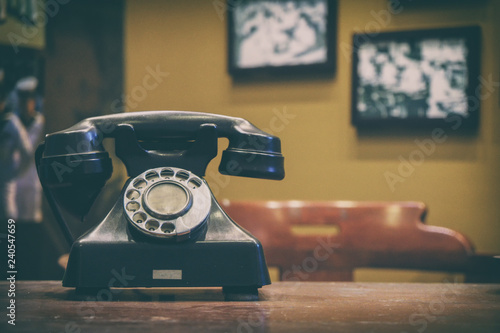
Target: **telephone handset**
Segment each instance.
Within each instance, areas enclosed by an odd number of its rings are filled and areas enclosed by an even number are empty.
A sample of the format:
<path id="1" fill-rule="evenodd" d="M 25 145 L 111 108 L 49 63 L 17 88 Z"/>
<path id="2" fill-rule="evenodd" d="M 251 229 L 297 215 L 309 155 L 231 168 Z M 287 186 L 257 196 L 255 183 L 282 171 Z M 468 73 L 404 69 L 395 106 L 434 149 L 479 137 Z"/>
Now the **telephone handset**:
<path id="1" fill-rule="evenodd" d="M 222 286 L 226 295 L 257 295 L 256 289 L 270 283 L 261 245 L 256 239 L 238 226 L 223 212 L 203 178 L 208 163 L 216 156 L 218 137 L 226 137 L 230 143 L 223 153 L 219 169 L 222 174 L 238 176 L 280 180 L 284 178 L 284 163 L 279 139 L 260 130 L 244 119 L 206 113 L 174 111 L 153 111 L 120 114 L 89 118 L 65 130 L 48 135 L 38 149 L 35 158 L 40 179 L 49 202 L 69 242 L 73 243 L 63 285 L 81 290 L 106 287 L 113 272 L 124 270 L 135 279 L 126 287 Z M 115 152 L 125 165 L 130 176 L 113 208 L 102 222 L 75 241 L 61 212 L 61 207 L 71 214 L 83 218 L 87 213 L 112 172 L 111 159 L 101 143 L 105 137 L 115 138 Z"/>

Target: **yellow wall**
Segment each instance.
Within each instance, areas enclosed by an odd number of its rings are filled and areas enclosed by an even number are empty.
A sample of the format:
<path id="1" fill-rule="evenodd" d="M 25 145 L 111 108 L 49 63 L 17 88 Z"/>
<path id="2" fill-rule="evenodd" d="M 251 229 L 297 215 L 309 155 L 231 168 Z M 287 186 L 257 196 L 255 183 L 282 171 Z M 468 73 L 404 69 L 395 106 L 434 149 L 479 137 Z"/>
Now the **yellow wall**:
<path id="1" fill-rule="evenodd" d="M 206 176 L 218 198 L 245 199 L 371 200 L 417 200 L 426 202 L 430 209 L 427 223 L 456 229 L 468 235 L 481 251 L 500 252 L 500 118 L 498 85 L 482 102 L 479 134 L 472 137 L 450 136 L 445 142 L 437 145 L 435 152 L 426 158 L 424 163 L 416 167 L 414 173 L 392 191 L 383 176 L 386 171 L 397 173 L 400 155 L 406 158 L 417 148 L 413 140 L 430 138 L 431 130 L 418 136 L 359 136 L 350 123 L 351 61 L 338 47 L 338 69 L 334 80 L 302 80 L 268 83 L 233 83 L 226 70 L 226 22 L 218 16 L 211 0 L 189 1 L 145 1 L 128 0 L 125 21 L 125 52 L 126 90 L 130 97 L 129 110 L 194 110 L 243 117 L 281 137 L 286 163 L 286 178 L 282 182 L 219 176 L 213 162 Z M 389 24 L 382 24 L 382 30 L 392 30 L 479 24 L 482 28 L 483 39 L 482 58 L 482 75 L 498 83 L 500 51 L 500 1 L 444 1 L 439 5 L 430 0 L 428 4 L 405 8 L 398 15 L 391 15 Z M 387 9 L 388 0 L 340 0 L 338 18 L 338 45 L 349 45 L 354 31 L 363 31 L 368 22 L 377 22 L 373 13 Z M 149 66 L 169 73 L 156 88 L 147 92 L 147 96 L 132 95 L 135 86 L 141 86 Z M 285 111 L 295 117 L 286 123 L 274 120 L 276 113 Z"/>

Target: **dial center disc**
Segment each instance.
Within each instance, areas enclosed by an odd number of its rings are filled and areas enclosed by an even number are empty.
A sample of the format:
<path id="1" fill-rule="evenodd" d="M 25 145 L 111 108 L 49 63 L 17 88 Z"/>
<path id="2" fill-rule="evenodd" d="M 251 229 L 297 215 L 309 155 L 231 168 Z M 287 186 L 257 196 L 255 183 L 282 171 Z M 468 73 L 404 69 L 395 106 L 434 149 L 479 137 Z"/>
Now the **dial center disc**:
<path id="1" fill-rule="evenodd" d="M 191 206 L 191 198 L 190 194 L 185 187 L 177 183 L 167 181 L 161 182 L 154 185 L 149 189 L 144 197 L 144 202 L 145 206 L 150 213 L 160 218 L 167 218 L 181 215 Z"/>

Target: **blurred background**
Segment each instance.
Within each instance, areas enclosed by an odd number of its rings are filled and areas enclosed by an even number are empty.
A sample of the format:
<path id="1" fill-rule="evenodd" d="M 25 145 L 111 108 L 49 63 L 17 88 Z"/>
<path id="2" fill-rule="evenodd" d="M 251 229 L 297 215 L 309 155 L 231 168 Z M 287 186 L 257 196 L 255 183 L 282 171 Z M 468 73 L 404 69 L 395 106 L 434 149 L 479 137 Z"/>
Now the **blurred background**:
<path id="1" fill-rule="evenodd" d="M 45 16 L 30 24 L 8 13 L 0 27 L 0 54 L 7 71 L 26 54 L 39 81 L 38 92 L 42 95 L 46 134 L 64 129 L 87 117 L 126 111 L 159 110 L 185 110 L 215 113 L 246 118 L 260 128 L 281 138 L 287 176 L 281 182 L 222 176 L 217 171 L 220 154 L 209 166 L 206 177 L 217 199 L 302 200 L 333 200 L 424 201 L 429 207 L 427 223 L 460 231 L 471 239 L 479 252 L 500 253 L 500 131 L 495 127 L 500 125 L 500 38 L 500 2 L 492 0 L 468 1 L 400 1 L 395 8 L 392 0 L 339 0 L 337 4 L 336 27 L 336 71 L 334 77 L 307 77 L 282 80 L 233 81 L 227 70 L 227 13 L 232 1 L 197 0 L 185 1 L 159 0 L 57 1 L 46 1 Z M 434 151 L 417 163 L 410 163 L 412 170 L 402 170 L 419 147 L 414 141 L 432 139 L 432 128 L 416 132 L 358 131 L 351 123 L 352 55 L 352 37 L 354 33 L 465 26 L 478 25 L 482 30 L 480 123 L 476 134 L 461 134 L 448 131 L 444 142 L 437 143 Z M 34 279 L 61 279 L 63 270 L 57 266 L 57 258 L 69 250 L 49 208 L 44 201 L 41 243 L 24 245 L 28 251 L 40 253 L 40 267 Z M 114 161 L 115 173 L 85 223 L 73 223 L 79 234 L 103 217 L 113 203 L 126 175 L 118 161 Z M 412 272 L 361 270 L 355 278 L 359 281 L 388 280 L 418 281 L 442 280 L 441 276 Z M 399 175 L 398 182 L 388 181 L 388 173 Z"/>

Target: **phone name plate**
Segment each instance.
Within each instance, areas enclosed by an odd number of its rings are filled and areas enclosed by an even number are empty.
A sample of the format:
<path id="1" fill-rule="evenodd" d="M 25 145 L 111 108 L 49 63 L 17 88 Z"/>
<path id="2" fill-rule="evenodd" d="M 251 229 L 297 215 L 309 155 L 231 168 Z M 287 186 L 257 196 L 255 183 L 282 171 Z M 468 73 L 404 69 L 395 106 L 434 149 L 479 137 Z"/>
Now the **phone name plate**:
<path id="1" fill-rule="evenodd" d="M 153 279 L 158 280 L 162 279 L 163 280 L 182 280 L 182 270 L 153 270 Z"/>

